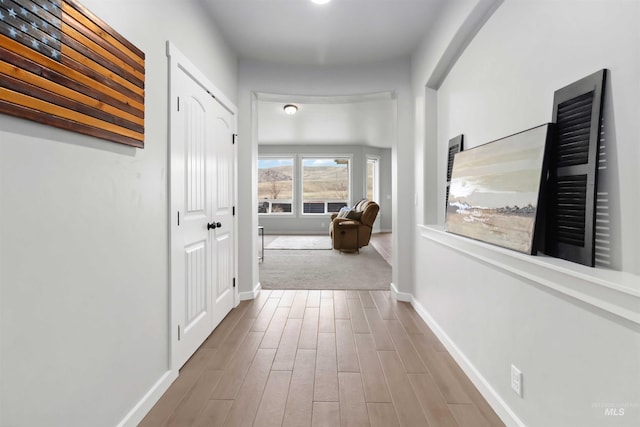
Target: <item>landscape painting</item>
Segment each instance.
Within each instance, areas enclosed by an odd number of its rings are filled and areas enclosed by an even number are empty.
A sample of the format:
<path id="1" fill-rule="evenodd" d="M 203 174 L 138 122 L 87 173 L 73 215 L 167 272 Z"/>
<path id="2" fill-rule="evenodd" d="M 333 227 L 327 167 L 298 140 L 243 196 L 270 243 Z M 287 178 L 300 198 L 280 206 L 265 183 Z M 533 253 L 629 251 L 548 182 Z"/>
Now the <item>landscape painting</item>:
<path id="1" fill-rule="evenodd" d="M 541 201 L 541 187 L 546 169 L 546 147 L 551 134 L 549 123 L 469 150 L 456 153 L 454 161 L 449 196 L 446 213 L 446 230 L 450 232 L 529 254 L 533 254 L 536 221 Z"/>

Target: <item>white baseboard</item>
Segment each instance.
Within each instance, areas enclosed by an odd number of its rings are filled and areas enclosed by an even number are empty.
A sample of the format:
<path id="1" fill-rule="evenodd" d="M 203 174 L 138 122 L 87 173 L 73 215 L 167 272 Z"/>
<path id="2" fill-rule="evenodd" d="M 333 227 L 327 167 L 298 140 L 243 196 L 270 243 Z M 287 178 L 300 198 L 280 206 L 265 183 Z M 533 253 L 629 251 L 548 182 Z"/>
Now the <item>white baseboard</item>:
<path id="1" fill-rule="evenodd" d="M 503 422 L 510 427 L 527 427 L 517 416 L 495 390 L 445 332 L 422 305 L 411 295 L 411 303 L 415 310 L 436 335 L 451 355 Z"/>
<path id="2" fill-rule="evenodd" d="M 259 294 L 261 290 L 261 283 L 258 283 L 254 288 L 252 291 L 239 293 L 239 295 L 240 301 L 249 300 L 255 299 Z"/>
<path id="3" fill-rule="evenodd" d="M 391 233 L 392 231 L 392 229 L 381 229 L 373 231 L 373 234 L 378 233 Z"/>
<path id="4" fill-rule="evenodd" d="M 395 284 L 394 283 L 390 283 L 390 290 L 393 298 L 394 298 L 399 301 L 407 302 L 411 302 L 413 298 L 411 294 L 403 292 L 399 292 Z"/>
<path id="5" fill-rule="evenodd" d="M 142 420 L 175 380 L 177 379 L 178 375 L 177 371 L 168 370 L 162 376 L 133 408 L 116 427 L 136 427 Z"/>

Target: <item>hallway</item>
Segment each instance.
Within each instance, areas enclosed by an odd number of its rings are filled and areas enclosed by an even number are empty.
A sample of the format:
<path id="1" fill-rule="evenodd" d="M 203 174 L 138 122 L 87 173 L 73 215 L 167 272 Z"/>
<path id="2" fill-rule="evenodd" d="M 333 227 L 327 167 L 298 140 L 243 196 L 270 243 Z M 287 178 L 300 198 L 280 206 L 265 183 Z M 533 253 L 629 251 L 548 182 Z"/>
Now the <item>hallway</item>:
<path id="1" fill-rule="evenodd" d="M 145 418 L 140 426 L 325 426 L 369 425 L 374 426 L 454 426 L 465 427 L 500 426 L 504 425 L 460 369 L 446 350 L 409 304 L 397 302 L 385 291 L 275 291 L 262 291 L 258 299 L 243 302 L 231 312 L 180 371 L 180 376 Z"/>

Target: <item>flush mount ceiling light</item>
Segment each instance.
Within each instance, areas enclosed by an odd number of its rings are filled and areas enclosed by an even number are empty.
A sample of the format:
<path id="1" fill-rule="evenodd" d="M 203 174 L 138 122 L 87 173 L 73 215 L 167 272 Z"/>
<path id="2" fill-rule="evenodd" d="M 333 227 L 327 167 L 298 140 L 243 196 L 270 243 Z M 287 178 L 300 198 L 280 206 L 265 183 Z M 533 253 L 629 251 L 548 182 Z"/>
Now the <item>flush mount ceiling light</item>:
<path id="1" fill-rule="evenodd" d="M 296 105 L 290 104 L 288 104 L 283 107 L 283 108 L 286 114 L 290 115 L 294 115 L 298 111 L 298 107 Z"/>
<path id="2" fill-rule="evenodd" d="M 320 5 L 325 4 L 331 1 L 332 0 L 311 0 L 313 3 L 318 4 Z"/>

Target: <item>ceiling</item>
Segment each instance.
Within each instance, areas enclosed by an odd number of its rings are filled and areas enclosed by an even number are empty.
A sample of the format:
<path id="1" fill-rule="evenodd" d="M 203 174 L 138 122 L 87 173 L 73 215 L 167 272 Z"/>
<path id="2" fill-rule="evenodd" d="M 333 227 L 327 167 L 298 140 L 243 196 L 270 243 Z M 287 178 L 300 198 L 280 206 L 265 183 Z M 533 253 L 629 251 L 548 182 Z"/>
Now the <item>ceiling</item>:
<path id="1" fill-rule="evenodd" d="M 240 59 L 258 60 L 286 64 L 327 65 L 345 65 L 364 64 L 411 56 L 436 21 L 447 0 L 334 0 L 324 5 L 317 5 L 308 0 L 201 0 L 207 7 L 216 26 Z M 395 102 L 388 93 L 348 97 L 293 99 L 282 96 L 262 98 L 258 103 L 258 140 L 260 144 L 296 144 L 311 145 L 340 144 L 363 145 L 385 148 L 391 147 L 394 141 Z M 283 111 L 284 104 L 293 102 L 301 108 L 295 116 L 288 116 Z"/>
<path id="2" fill-rule="evenodd" d="M 334 0 L 324 5 L 317 5 L 308 0 L 202 0 L 211 13 L 216 26 L 240 58 L 291 64 L 321 64 L 326 65 L 363 63 L 388 60 L 411 55 L 434 23 L 441 9 L 447 0 Z"/>
<path id="3" fill-rule="evenodd" d="M 295 115 L 286 115 L 283 108 L 286 102 L 271 100 L 258 102 L 258 140 L 260 144 L 271 145 L 275 144 L 284 145 L 296 144 L 303 145 L 364 145 L 382 148 L 391 148 L 394 141 L 394 130 L 393 113 L 395 105 L 389 93 L 353 99 L 349 97 L 336 97 L 329 99 L 306 100 L 306 102 L 294 102 L 300 108 Z"/>

